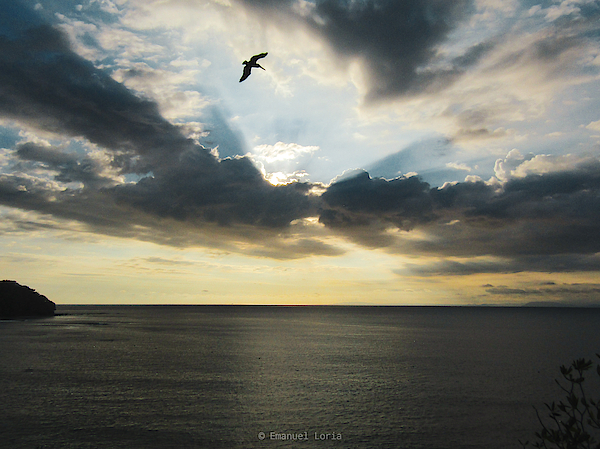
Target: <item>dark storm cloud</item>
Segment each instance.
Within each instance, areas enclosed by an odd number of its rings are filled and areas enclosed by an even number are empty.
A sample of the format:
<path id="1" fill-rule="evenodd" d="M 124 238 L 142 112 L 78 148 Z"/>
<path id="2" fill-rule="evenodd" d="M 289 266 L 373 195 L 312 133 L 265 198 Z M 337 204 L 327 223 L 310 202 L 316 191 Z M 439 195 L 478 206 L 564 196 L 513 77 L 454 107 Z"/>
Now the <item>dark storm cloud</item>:
<path id="1" fill-rule="evenodd" d="M 322 196 L 321 223 L 368 247 L 386 247 L 390 252 L 464 258 L 494 256 L 493 260 L 445 261 L 426 266 L 409 266 L 406 270 L 419 275 L 470 274 L 487 272 L 548 271 L 600 271 L 600 264 L 595 254 L 600 253 L 600 162 L 589 162 L 573 170 L 515 178 L 503 184 L 468 182 L 448 184 L 440 188 L 431 188 L 416 177 L 387 180 L 381 178 L 372 179 L 365 173 L 352 179 L 333 184 Z M 389 229 L 409 230 L 415 227 L 426 234 L 425 238 L 395 238 L 390 235 Z"/>
<path id="2" fill-rule="evenodd" d="M 42 146 L 29 142 L 17 145 L 16 155 L 21 160 L 39 163 L 39 167 L 51 170 L 58 171 L 55 180 L 66 183 L 75 182 L 82 182 L 85 188 L 95 189 L 112 186 L 116 183 L 113 179 L 102 175 L 105 166 L 89 157 L 78 158 L 76 154 L 64 152 L 56 148 Z M 21 164 L 16 164 L 15 168 L 19 169 Z"/>
<path id="3" fill-rule="evenodd" d="M 53 167 L 67 166 L 75 164 L 77 160 L 75 155 L 63 152 L 55 148 L 41 146 L 30 142 L 17 146 L 17 155 L 21 160 L 36 161 L 46 163 Z"/>
<path id="4" fill-rule="evenodd" d="M 259 231 L 234 237 L 241 240 L 254 238 L 267 240 L 297 219 L 314 214 L 313 197 L 308 195 L 309 185 L 299 184 L 276 187 L 267 182 L 247 158 L 238 158 L 219 160 L 206 149 L 183 135 L 180 129 L 162 117 L 153 101 L 139 97 L 88 61 L 73 52 L 65 35 L 57 29 L 40 21 L 29 20 L 11 24 L 3 23 L 0 32 L 0 115 L 19 123 L 67 137 L 84 138 L 102 148 L 110 161 L 105 162 L 29 142 L 18 145 L 14 151 L 16 173 L 0 175 L 0 203 L 82 222 L 105 233 L 131 234 L 147 225 L 151 218 L 176 220 L 184 227 L 203 228 L 203 223 L 214 223 L 223 226 L 248 225 L 272 230 L 271 236 Z M 119 184 L 101 174 L 106 170 L 119 173 L 147 175 L 138 182 Z M 32 169 L 49 171 L 48 176 L 40 178 L 23 172 L 29 165 Z M 67 189 L 63 183 L 82 182 L 84 189 Z M 30 11 L 16 3 L 24 15 L 35 17 Z M 330 251 L 324 246 L 314 248 L 318 253 Z M 172 238 L 178 246 L 189 240 Z M 300 250 L 306 253 L 311 245 L 304 244 Z M 213 111 L 212 122 L 219 122 L 219 117 Z"/>
<path id="5" fill-rule="evenodd" d="M 600 250 L 600 240 L 593 235 L 598 230 L 600 214 L 600 162 L 592 161 L 573 170 L 543 174 L 533 174 L 520 178 L 514 178 L 506 182 L 501 189 L 481 182 L 471 183 L 460 183 L 431 191 L 440 213 L 461 211 L 460 218 L 481 228 L 495 228 L 499 226 L 528 223 L 535 224 L 528 232 L 532 238 L 546 241 L 547 252 L 554 253 L 572 250 L 587 252 Z M 543 253 L 541 240 L 538 252 Z"/>
<path id="6" fill-rule="evenodd" d="M 157 164 L 191 146 L 191 142 L 182 136 L 178 129 L 160 116 L 156 103 L 132 94 L 125 86 L 115 81 L 105 72 L 94 67 L 92 63 L 80 57 L 71 50 L 66 35 L 46 23 L 37 26 L 16 30 L 0 35 L 0 113 L 4 117 L 58 134 L 74 137 L 84 137 L 94 143 L 129 156 L 144 155 L 147 159 L 136 170 L 140 172 L 149 172 L 148 164 Z"/>
<path id="7" fill-rule="evenodd" d="M 267 182 L 247 158 L 224 159 L 215 167 L 209 167 L 214 171 L 208 172 L 204 159 L 195 152 L 182 155 L 181 165 L 176 169 L 159 177 L 147 177 L 134 184 L 127 184 L 113 188 L 114 197 L 122 204 L 130 204 L 150 214 L 182 220 L 192 220 L 199 219 L 224 225 L 239 223 L 274 228 L 284 227 L 295 219 L 314 214 L 310 198 L 306 195 L 309 185 L 297 183 L 276 187 Z"/>
<path id="8" fill-rule="evenodd" d="M 416 0 L 414 1 L 382 1 L 350 2 L 328 1 L 318 2 L 312 27 L 325 37 L 338 52 L 349 57 L 358 57 L 364 60 L 370 77 L 371 91 L 368 96 L 374 99 L 384 98 L 390 95 L 400 95 L 420 92 L 435 84 L 445 85 L 456 75 L 455 68 L 443 70 L 427 70 L 427 66 L 436 58 L 435 47 L 446 39 L 447 35 L 466 14 L 470 2 L 460 0 L 451 2 L 443 1 Z"/>
<path id="9" fill-rule="evenodd" d="M 448 85 L 494 47 L 492 43 L 477 44 L 442 68 L 434 66 L 439 56 L 437 47 L 446 41 L 448 35 L 473 11 L 472 0 L 447 1 L 441 0 L 379 0 L 350 1 L 328 0 L 317 1 L 310 15 L 300 15 L 290 2 L 279 2 L 260 0 L 241 0 L 247 7 L 275 15 L 286 16 L 301 22 L 323 38 L 342 58 L 362 60 L 368 76 L 369 89 L 367 100 L 377 101 L 391 97 L 417 94 L 426 91 L 435 91 Z"/>
<path id="10" fill-rule="evenodd" d="M 600 271 L 600 256 L 595 254 L 559 254 L 557 255 L 510 257 L 496 257 L 489 259 L 442 260 L 424 265 L 407 264 L 401 269 L 394 270 L 395 274 L 404 275 L 431 276 L 458 276 L 486 273 L 508 274 L 528 271 L 533 272 L 561 272 Z"/>
<path id="11" fill-rule="evenodd" d="M 322 196 L 323 204 L 323 210 L 320 217 L 320 222 L 332 228 L 343 228 L 361 226 L 367 226 L 375 222 L 387 222 L 401 229 L 406 230 L 412 229 L 415 225 L 432 220 L 432 204 L 429 192 L 429 184 L 423 182 L 417 177 L 397 178 L 390 181 L 380 178 L 372 179 L 366 171 L 349 179 L 332 184 Z"/>
<path id="12" fill-rule="evenodd" d="M 298 235 L 296 231 L 288 226 L 276 228 L 264 216 L 264 209 L 255 212 L 249 217 L 233 217 L 239 221 L 226 226 L 214 221 L 225 216 L 216 201 L 212 205 L 215 216 L 206 218 L 202 212 L 208 213 L 210 206 L 204 210 L 199 206 L 172 203 L 176 210 L 160 210 L 170 204 L 159 196 L 174 195 L 174 191 L 160 192 L 150 188 L 146 193 L 159 195 L 157 199 L 158 205 L 154 207 L 150 206 L 151 198 L 143 196 L 144 192 L 137 190 L 129 196 L 116 189 L 82 190 L 63 190 L 51 182 L 30 176 L 15 174 L 0 174 L 0 200 L 3 205 L 37 212 L 30 220 L 24 220 L 19 216 L 12 219 L 10 226 L 16 231 L 30 231 L 42 228 L 68 233 L 69 237 L 86 239 L 89 232 L 97 234 L 144 241 L 181 248 L 192 247 L 214 248 L 223 251 L 284 260 L 315 255 L 333 256 L 343 254 L 342 250 L 308 234 Z M 243 215 L 243 205 L 237 204 L 221 205 L 223 209 L 239 207 L 232 212 Z M 296 196 L 293 192 L 287 191 L 288 196 Z M 268 223 L 261 227 L 260 219 Z M 241 223 L 241 219 L 254 225 Z M 287 204 L 288 211 L 294 204 Z M 146 187 L 143 182 L 138 189 Z M 277 216 L 280 212 L 271 210 Z"/>
<path id="13" fill-rule="evenodd" d="M 586 254 L 600 251 L 600 165 L 597 161 L 580 167 L 576 170 L 528 176 L 509 180 L 499 192 L 491 186 L 483 183 L 461 183 L 432 191 L 438 214 L 444 216 L 448 213 L 462 222 L 456 226 L 440 230 L 455 242 L 467 243 L 462 239 L 487 236 L 489 240 L 479 247 L 477 238 L 469 246 L 475 253 L 506 255 L 516 254 L 527 255 L 579 253 Z M 464 227 L 471 228 L 471 232 L 466 232 Z M 449 247 L 456 246 L 450 242 Z"/>
<path id="14" fill-rule="evenodd" d="M 523 296 L 540 295 L 543 293 L 537 289 L 531 289 L 511 288 L 504 286 L 499 286 L 497 287 L 493 287 L 486 289 L 486 292 L 497 295 L 507 295 L 514 296 L 514 295 Z"/>

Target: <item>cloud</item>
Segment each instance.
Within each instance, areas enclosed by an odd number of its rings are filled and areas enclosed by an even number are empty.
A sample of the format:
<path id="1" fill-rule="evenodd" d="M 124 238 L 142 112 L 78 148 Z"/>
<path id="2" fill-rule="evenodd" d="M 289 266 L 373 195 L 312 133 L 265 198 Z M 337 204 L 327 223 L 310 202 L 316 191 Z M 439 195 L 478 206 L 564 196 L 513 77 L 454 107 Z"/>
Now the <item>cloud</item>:
<path id="1" fill-rule="evenodd" d="M 365 167 L 365 170 L 374 177 L 382 177 L 388 179 L 393 179 L 412 172 L 417 172 L 429 183 L 436 185 L 442 185 L 445 181 L 452 180 L 456 180 L 456 168 L 447 166 L 452 163 L 449 159 L 455 158 L 456 149 L 448 139 L 442 138 L 432 138 L 413 143 L 399 151 L 388 156 Z"/>
<path id="2" fill-rule="evenodd" d="M 592 122 L 591 122 L 585 127 L 588 129 L 595 131 L 600 131 L 600 120 Z"/>
<path id="3" fill-rule="evenodd" d="M 557 4 L 544 9 L 539 10 L 545 14 L 545 19 L 551 22 L 555 21 L 565 16 L 570 16 L 581 17 L 586 15 L 590 10 L 590 6 L 593 8 L 596 2 L 593 0 L 565 0 Z"/>
<path id="4" fill-rule="evenodd" d="M 481 127 L 473 127 L 459 128 L 452 137 L 453 142 L 477 141 L 503 138 L 508 137 L 514 134 L 513 132 L 501 127 L 494 129 L 489 129 L 483 126 Z"/>
<path id="5" fill-rule="evenodd" d="M 288 143 L 278 142 L 273 145 L 259 145 L 253 148 L 252 152 L 253 156 L 268 163 L 279 161 L 283 161 L 292 160 L 304 155 L 310 155 L 319 150 L 319 146 L 303 146 L 293 143 Z"/>
<path id="6" fill-rule="evenodd" d="M 110 191 L 120 204 L 127 204 L 151 214 L 181 220 L 201 220 L 218 223 L 224 226 L 238 223 L 273 228 L 286 227 L 291 221 L 308 216 L 313 212 L 310 198 L 307 194 L 310 186 L 305 184 L 297 183 L 276 187 L 266 181 L 248 158 L 228 158 L 217 162 L 207 163 L 204 153 L 193 151 L 181 156 L 179 164 L 160 176 L 149 176 L 136 183 L 117 186 Z"/>
<path id="7" fill-rule="evenodd" d="M 148 165 L 156 166 L 190 147 L 192 143 L 184 138 L 176 127 L 160 116 L 155 103 L 136 96 L 101 70 L 94 67 L 91 63 L 72 52 L 66 36 L 56 28 L 45 24 L 20 30 L 18 38 L 3 37 L 0 49 L 0 83 L 4 88 L 0 96 L 0 113 L 6 118 L 59 135 L 74 137 L 83 137 L 96 144 L 120 154 L 120 160 L 116 162 L 125 170 L 144 172 L 150 171 Z M 146 167 L 134 163 L 134 156 L 145 156 Z"/>
<path id="8" fill-rule="evenodd" d="M 497 295 L 508 295 L 512 296 L 517 295 L 522 296 L 541 295 L 542 293 L 539 289 L 534 289 L 510 288 L 505 286 L 500 286 L 496 287 L 487 288 L 486 292 Z"/>
<path id="9" fill-rule="evenodd" d="M 110 158 L 103 152 L 91 153 L 80 159 L 76 154 L 68 152 L 49 146 L 44 146 L 31 142 L 27 142 L 16 146 L 16 155 L 19 160 L 37 162 L 40 168 L 58 172 L 54 179 L 62 183 L 81 182 L 86 189 L 98 189 L 113 186 L 124 180 L 110 166 Z"/>
<path id="10" fill-rule="evenodd" d="M 435 46 L 443 42 L 461 19 L 466 16 L 470 2 L 466 1 L 449 2 L 419 1 L 395 2 L 391 1 L 381 2 L 342 3 L 334 1 L 324 1 L 317 4 L 313 15 L 309 20 L 309 25 L 329 42 L 338 53 L 348 58 L 363 60 L 368 79 L 367 100 L 379 100 L 391 96 L 408 95 L 445 86 L 464 68 L 479 59 L 486 49 L 479 45 L 468 50 L 462 57 L 455 60 L 453 66 L 447 69 L 430 67 L 436 58 Z"/>
<path id="11" fill-rule="evenodd" d="M 168 259 L 160 257 L 147 257 L 140 260 L 153 264 L 170 265 L 183 265 L 187 266 L 194 265 L 194 262 L 184 260 L 174 259 Z"/>
<path id="12" fill-rule="evenodd" d="M 217 33 L 227 49 L 221 57 L 203 55 L 214 63 L 210 69 L 229 64 L 229 51 L 242 59 L 257 47 L 270 49 L 271 62 L 266 75 L 278 90 L 283 84 L 297 99 L 317 84 L 335 86 L 335 92 L 353 82 L 360 100 L 380 108 L 361 108 L 361 113 L 376 111 L 386 113 L 402 127 L 434 130 L 464 147 L 490 146 L 508 149 L 536 128 L 524 127 L 524 122 L 537 119 L 555 105 L 556 96 L 571 86 L 593 80 L 599 72 L 593 57 L 597 52 L 592 5 L 580 6 L 580 13 L 567 15 L 549 24 L 541 13 L 527 17 L 527 6 L 518 1 L 504 2 L 501 6 L 481 1 L 447 2 L 403 2 L 401 7 L 394 1 L 322 2 L 235 0 L 228 2 L 184 2 L 167 0 L 160 2 L 127 2 L 121 24 L 154 33 L 168 20 L 171 33 L 179 33 L 181 46 L 173 49 L 189 56 L 183 46 L 191 43 L 208 51 L 207 36 Z M 263 124 L 254 124 L 247 136 L 263 135 Z M 275 135 L 272 141 L 297 142 L 296 137 Z M 179 101 L 174 101 L 167 114 L 181 110 Z M 184 105 L 195 103 L 187 91 Z M 331 179 L 335 174 L 330 171 L 321 180 Z M 344 95 L 347 102 L 355 102 L 354 96 Z M 416 20 L 409 20 L 402 12 L 412 14 Z M 206 16 L 204 22 L 192 19 Z M 160 98 L 161 112 L 166 111 Z M 310 168 L 317 175 L 314 164 Z"/>
<path id="13" fill-rule="evenodd" d="M 571 253 L 588 254 L 600 251 L 600 241 L 596 236 L 598 232 L 600 177 L 600 167 L 597 161 L 571 170 L 540 174 L 530 174 L 524 177 L 509 179 L 502 186 L 480 182 L 450 185 L 432 192 L 438 207 L 436 211 L 441 217 L 461 220 L 460 224 L 450 227 L 439 227 L 436 231 L 451 249 L 464 253 L 521 256 L 566 254 Z M 464 245 L 465 249 L 459 250 L 458 245 Z"/>
<path id="14" fill-rule="evenodd" d="M 272 146 L 266 144 L 255 146 L 247 156 L 252 159 L 263 175 L 271 184 L 275 185 L 288 184 L 294 182 L 305 181 L 309 179 L 309 175 L 302 167 L 310 160 L 312 155 L 319 150 L 319 146 L 304 146 L 294 143 L 288 143 L 278 142 Z"/>
<path id="15" fill-rule="evenodd" d="M 22 173 L 0 174 L 0 202 L 4 205 L 51 215 L 59 220 L 53 228 L 83 231 L 80 227 L 72 225 L 71 220 L 84 225 L 88 231 L 121 237 L 132 238 L 175 246 L 203 246 L 253 254 L 262 254 L 260 247 L 266 244 L 272 257 L 294 258 L 296 249 L 303 255 L 308 255 L 311 248 L 320 254 L 337 252 L 317 238 L 309 245 L 310 234 L 303 235 L 303 245 L 295 244 L 291 221 L 315 214 L 312 196 L 308 194 L 309 185 L 298 183 L 276 187 L 267 182 L 247 158 L 226 159 L 206 164 L 206 156 L 198 150 L 183 154 L 179 164 L 171 166 L 169 171 L 161 170 L 159 175 L 145 177 L 136 182 L 116 182 L 99 176 L 100 170 L 85 172 L 85 158 L 82 162 L 70 155 L 53 150 L 40 151 L 27 143 L 16 152 L 19 157 L 53 162 L 51 168 L 59 172 L 52 179 Z M 84 188 L 67 188 L 64 183 L 76 180 L 84 183 Z"/>
<path id="16" fill-rule="evenodd" d="M 72 51 L 65 34 L 46 23 L 22 26 L 0 36 L 0 115 L 20 124 L 51 133 L 58 138 L 82 139 L 101 148 L 103 158 L 90 153 L 85 156 L 29 142 L 20 143 L 14 150 L 15 167 L 29 170 L 0 175 L 0 204 L 50 214 L 62 219 L 80 221 L 99 232 L 138 236 L 150 240 L 153 229 L 157 241 L 166 241 L 154 225 L 149 225 L 153 217 L 182 223 L 181 227 L 206 232 L 214 223 L 220 227 L 252 226 L 264 230 L 248 234 L 247 240 L 274 240 L 292 221 L 316 214 L 309 184 L 295 183 L 276 187 L 267 181 L 247 157 L 239 157 L 219 159 L 210 151 L 182 133 L 182 128 L 170 123 L 161 115 L 155 102 L 142 98 Z M 296 244 L 302 254 L 308 254 L 311 248 L 320 253 L 330 251 L 325 243 Z M 223 238 L 245 239 L 239 230 L 226 230 L 217 233 Z M 138 174 L 138 181 L 123 182 L 123 176 Z M 170 238 L 175 245 L 185 244 L 187 238 Z M 70 186 L 73 181 L 83 183 L 82 189 Z M 212 245 L 227 247 L 230 243 L 220 242 Z M 205 240 L 197 237 L 192 243 Z"/>
<path id="17" fill-rule="evenodd" d="M 589 4 L 577 14 L 565 15 L 549 24 L 542 16 L 528 17 L 521 1 L 513 14 L 483 14 L 480 1 L 476 12 L 467 27 L 458 26 L 456 31 L 440 48 L 448 53 L 463 42 L 458 36 L 478 39 L 480 43 L 490 42 L 494 45 L 474 64 L 465 70 L 443 89 L 433 94 L 423 91 L 414 102 L 415 108 L 421 108 L 413 114 L 420 121 L 412 126 L 423 126 L 424 119 L 435 125 L 438 132 L 443 129 L 449 139 L 461 146 L 480 149 L 492 147 L 510 148 L 517 141 L 528 140 L 539 133 L 547 134 L 558 131 L 571 131 L 571 121 L 557 105 L 562 103 L 556 100 L 560 94 L 566 92 L 573 102 L 585 102 L 585 94 L 575 87 L 598 81 L 599 71 L 595 56 L 598 52 L 598 4 Z M 403 110 L 413 105 L 406 100 L 402 105 Z M 561 122 L 546 120 L 560 115 Z M 424 109 L 429 117 L 425 118 Z"/>
<path id="18" fill-rule="evenodd" d="M 563 160 L 553 166 L 559 171 L 529 173 L 500 182 L 496 180 L 448 183 L 440 188 L 433 188 L 416 177 L 387 180 L 380 178 L 373 179 L 366 173 L 331 185 L 322 196 L 323 203 L 320 221 L 328 228 L 337 230 L 357 242 L 370 247 L 384 247 L 391 252 L 442 257 L 492 257 L 492 259 L 448 260 L 424 267 L 410 266 L 411 270 L 425 275 L 446 273 L 467 274 L 486 272 L 598 270 L 600 268 L 594 255 L 600 252 L 600 162 L 594 159 L 580 159 L 577 164 L 572 157 L 567 171 Z M 504 161 L 522 161 L 511 165 L 517 173 L 521 164 L 530 164 L 515 152 L 511 152 Z M 420 231 L 413 237 L 408 234 L 389 232 L 395 230 L 408 231 L 414 229 Z"/>
<path id="19" fill-rule="evenodd" d="M 500 181 L 505 181 L 511 178 L 514 172 L 524 161 L 532 159 L 535 156 L 532 154 L 528 154 L 527 156 L 523 156 L 518 149 L 512 149 L 507 155 L 504 159 L 497 159 L 494 168 L 495 175 Z"/>
<path id="20" fill-rule="evenodd" d="M 592 283 L 569 283 L 558 284 L 551 282 L 546 282 L 543 287 L 509 287 L 504 285 L 494 286 L 490 284 L 483 286 L 488 294 L 498 296 L 515 296 L 537 298 L 544 299 L 542 300 L 537 299 L 525 304 L 529 306 L 597 306 L 600 298 L 600 285 Z"/>
<path id="21" fill-rule="evenodd" d="M 423 108 L 432 109 L 439 106 L 442 111 L 432 113 L 431 119 L 439 118 L 445 108 L 456 121 L 456 129 L 449 135 L 457 141 L 470 141 L 511 138 L 515 132 L 505 128 L 505 121 L 540 114 L 557 92 L 571 85 L 588 81 L 598 75 L 598 71 L 590 56 L 597 45 L 593 37 L 597 31 L 597 9 L 594 3 L 582 2 L 575 6 L 577 14 L 566 14 L 567 4 L 563 4 L 561 18 L 550 25 L 543 18 L 533 15 L 527 20 L 515 20 L 520 11 L 526 17 L 526 6 L 512 1 L 505 11 L 486 2 L 460 1 L 450 2 L 428 1 L 379 1 L 343 2 L 326 0 L 313 3 L 303 2 L 303 9 L 294 1 L 237 0 L 260 20 L 284 29 L 302 29 L 319 38 L 338 60 L 346 64 L 351 80 L 357 85 L 367 104 L 377 104 L 397 101 L 420 108 L 419 121 L 423 119 Z M 360 67 L 360 77 L 353 72 L 356 66 Z M 468 117 L 480 119 L 469 123 Z"/>
<path id="22" fill-rule="evenodd" d="M 451 257 L 419 264 L 405 264 L 403 268 L 393 270 L 396 274 L 428 277 L 433 276 L 465 276 L 484 273 L 491 274 L 507 274 L 523 272 L 547 272 L 552 273 L 561 272 L 581 272 L 600 271 L 600 256 L 596 254 L 558 254 L 554 255 L 511 257 L 507 256 L 501 257 L 480 256 L 460 258 Z"/>
<path id="23" fill-rule="evenodd" d="M 528 175 L 539 174 L 543 174 L 555 172 L 565 172 L 579 169 L 588 170 L 593 169 L 598 163 L 597 159 L 590 157 L 583 157 L 571 154 L 563 155 L 547 155 L 541 154 L 529 158 L 525 160 L 511 171 L 507 177 L 522 178 Z"/>
<path id="24" fill-rule="evenodd" d="M 463 163 L 453 162 L 448 162 L 450 163 L 446 163 L 446 167 L 457 170 L 460 170 L 470 172 L 472 171 L 472 168 L 467 165 L 468 164 Z"/>
<path id="25" fill-rule="evenodd" d="M 600 247 L 600 162 L 593 158 L 526 154 L 514 149 L 494 164 L 495 177 L 486 182 L 474 176 L 463 182 L 447 182 L 439 188 L 409 173 L 424 156 L 454 176 L 457 170 L 469 170 L 469 165 L 457 163 L 450 139 L 417 143 L 373 165 L 374 176 L 362 169 L 335 179 L 327 186 L 291 180 L 305 174 L 292 164 L 315 153 L 319 147 L 280 142 L 243 151 L 243 140 L 232 130 L 225 115 L 216 108 L 203 108 L 203 123 L 180 125 L 169 122 L 159 104 L 131 89 L 151 90 L 150 79 L 172 76 L 147 65 L 129 64 L 128 69 L 111 74 L 75 53 L 65 33 L 46 23 L 19 3 L 10 3 L 15 17 L 32 17 L 0 26 L 0 116 L 28 129 L 44 131 L 52 145 L 25 137 L 3 153 L 0 180 L 0 204 L 53 219 L 39 223 L 48 229 L 73 230 L 140 239 L 178 247 L 203 246 L 274 259 L 342 254 L 334 242 L 338 235 L 370 248 L 385 248 L 387 252 L 435 257 L 436 264 L 407 266 L 408 270 L 418 275 L 495 273 L 521 271 L 597 270 Z M 521 74 L 538 67 L 525 88 L 552 73 L 561 74 L 561 68 L 581 56 L 582 36 L 565 36 L 559 23 L 551 32 L 534 31 L 517 49 L 509 46 L 515 41 L 486 41 L 452 52 L 442 47 L 458 24 L 470 14 L 469 2 L 344 2 L 322 1 L 298 11 L 296 2 L 244 1 L 245 7 L 281 16 L 278 20 L 300 24 L 326 41 L 342 59 L 359 60 L 367 68 L 368 98 L 374 101 L 418 95 L 432 100 L 431 92 L 454 83 L 453 94 L 443 93 L 445 102 L 460 91 L 470 69 L 482 63 L 496 81 L 516 69 Z M 488 134 L 496 117 L 514 113 L 512 99 L 501 105 L 475 101 L 483 97 L 464 95 L 465 102 L 439 109 L 456 118 L 461 132 Z M 20 219 L 14 226 L 33 226 Z M 580 6 L 579 18 L 590 18 Z M 423 176 L 435 167 L 423 166 Z"/>
<path id="26" fill-rule="evenodd" d="M 366 172 L 362 172 L 353 177 L 333 183 L 322 195 L 323 207 L 320 217 L 320 222 L 331 228 L 346 228 L 367 226 L 375 224 L 381 224 L 385 226 L 391 224 L 403 230 L 409 230 L 418 224 L 432 220 L 432 203 L 429 194 L 429 185 L 416 177 L 401 177 L 389 181 L 382 178 L 371 178 Z"/>
<path id="27" fill-rule="evenodd" d="M 341 58 L 348 61 L 360 60 L 366 74 L 367 88 L 367 101 L 379 101 L 391 97 L 410 96 L 427 91 L 436 91 L 446 86 L 471 66 L 475 64 L 493 47 L 492 43 L 478 43 L 466 49 L 463 53 L 440 64 L 437 47 L 448 39 L 449 34 L 472 12 L 472 2 L 468 0 L 449 2 L 413 0 L 401 2 L 385 1 L 342 2 L 331 0 L 320 1 L 310 7 L 298 9 L 296 2 L 287 1 L 279 2 L 256 0 L 239 1 L 251 10 L 279 17 L 279 23 L 286 26 L 291 22 L 295 22 L 321 37 L 335 52 Z"/>

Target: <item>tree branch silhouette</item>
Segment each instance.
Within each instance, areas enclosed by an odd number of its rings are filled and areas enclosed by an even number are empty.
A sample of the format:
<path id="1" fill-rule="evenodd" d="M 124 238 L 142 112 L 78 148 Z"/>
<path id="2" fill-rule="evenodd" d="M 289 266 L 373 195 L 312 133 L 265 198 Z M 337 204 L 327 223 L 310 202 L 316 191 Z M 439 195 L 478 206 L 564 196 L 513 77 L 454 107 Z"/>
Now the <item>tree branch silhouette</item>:
<path id="1" fill-rule="evenodd" d="M 535 433 L 536 440 L 532 443 L 533 448 L 556 449 L 600 449 L 600 401 L 589 396 L 584 385 L 586 372 L 592 369 L 594 365 L 593 361 L 582 358 L 573 361 L 569 367 L 562 365 L 560 369 L 563 381 L 555 380 L 560 389 L 566 394 L 565 398 L 559 402 L 545 403 L 547 409 L 549 422 L 544 422 L 538 410 L 534 407 L 539 422 L 541 426 L 541 430 Z M 518 441 L 524 449 L 529 446 L 529 441 Z M 596 367 L 596 372 L 600 378 L 600 362 Z M 595 355 L 600 359 L 600 354 Z"/>

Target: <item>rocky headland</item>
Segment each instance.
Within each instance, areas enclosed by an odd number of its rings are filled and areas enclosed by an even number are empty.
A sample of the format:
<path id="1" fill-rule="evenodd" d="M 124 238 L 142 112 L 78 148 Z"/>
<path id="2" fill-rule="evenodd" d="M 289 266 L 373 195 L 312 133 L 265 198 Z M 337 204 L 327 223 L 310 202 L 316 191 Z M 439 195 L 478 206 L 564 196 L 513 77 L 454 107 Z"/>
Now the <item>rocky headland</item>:
<path id="1" fill-rule="evenodd" d="M 54 302 L 50 301 L 47 297 L 40 294 L 28 287 L 11 280 L 0 281 L 0 319 L 15 318 L 31 317 L 54 316 L 56 307 Z"/>

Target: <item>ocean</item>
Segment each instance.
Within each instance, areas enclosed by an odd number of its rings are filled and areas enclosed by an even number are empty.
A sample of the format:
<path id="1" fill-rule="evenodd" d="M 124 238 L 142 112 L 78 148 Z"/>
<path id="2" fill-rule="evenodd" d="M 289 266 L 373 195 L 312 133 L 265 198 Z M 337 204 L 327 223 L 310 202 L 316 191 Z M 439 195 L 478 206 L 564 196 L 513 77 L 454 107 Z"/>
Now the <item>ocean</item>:
<path id="1" fill-rule="evenodd" d="M 520 447 L 518 440 L 530 439 L 540 427 L 533 408 L 563 397 L 554 379 L 560 377 L 559 366 L 580 357 L 595 358 L 600 349 L 600 309 L 460 307 L 282 307 L 260 306 L 59 306 L 54 318 L 0 322 L 0 447 L 15 449 L 125 448 L 130 449 L 242 448 L 247 449 L 303 448 L 336 449 L 407 448 L 452 449 L 471 448 L 502 449 Z"/>

